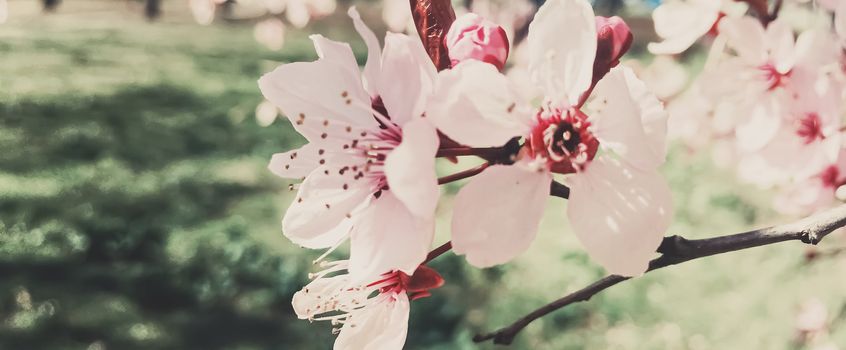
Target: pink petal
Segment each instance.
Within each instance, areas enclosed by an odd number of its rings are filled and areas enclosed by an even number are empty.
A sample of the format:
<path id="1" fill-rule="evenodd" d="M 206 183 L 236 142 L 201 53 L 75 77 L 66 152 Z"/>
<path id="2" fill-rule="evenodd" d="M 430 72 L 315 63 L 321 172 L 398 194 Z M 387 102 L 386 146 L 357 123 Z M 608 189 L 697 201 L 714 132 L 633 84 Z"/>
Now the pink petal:
<path id="1" fill-rule="evenodd" d="M 629 67 L 617 66 L 598 83 L 594 91 L 594 97 L 589 106 L 593 111 L 590 115 L 591 129 L 599 140 L 601 146 L 611 149 L 627 162 L 644 170 L 654 169 L 664 163 L 666 154 L 667 114 L 661 103 L 634 74 Z"/>
<path id="2" fill-rule="evenodd" d="M 512 138 L 529 134 L 531 113 L 528 103 L 523 100 L 513 84 L 492 65 L 471 60 L 462 63 L 451 69 L 442 71 L 439 76 L 436 89 L 427 107 L 426 115 L 441 131 L 452 139 L 464 145 L 475 147 L 495 147 L 502 146 Z"/>
<path id="3" fill-rule="evenodd" d="M 426 120 L 418 118 L 403 126 L 402 143 L 393 150 L 386 158 L 384 168 L 390 190 L 414 215 L 424 219 L 433 217 L 437 204 L 439 195 L 439 189 L 437 177 L 435 170 L 435 157 L 439 144 L 439 139 L 435 128 Z"/>
<path id="4" fill-rule="evenodd" d="M 765 40 L 765 31 L 758 20 L 750 16 L 736 17 L 727 17 L 721 20 L 719 26 L 719 32 L 727 38 L 727 45 L 736 51 L 737 53 L 747 64 L 756 65 L 764 64 L 766 59 L 766 52 L 764 46 Z"/>
<path id="5" fill-rule="evenodd" d="M 379 72 L 381 72 L 381 64 L 382 54 L 381 47 L 377 38 L 371 29 L 362 21 L 357 9 L 353 6 L 348 10 L 348 14 L 352 19 L 356 30 L 366 44 L 368 51 L 368 56 L 365 65 L 363 74 L 364 78 L 364 84 L 370 96 L 375 97 L 378 93 L 379 88 L 378 83 Z"/>
<path id="6" fill-rule="evenodd" d="M 468 262 L 477 267 L 488 267 L 507 262 L 526 250 L 535 238 L 546 203 L 552 178 L 549 172 L 531 169 L 525 164 L 520 163 L 511 166 L 495 165 L 490 167 L 463 187 L 455 198 L 452 223 L 452 242 L 455 253 L 466 255 Z"/>
<path id="7" fill-rule="evenodd" d="M 737 115 L 746 117 L 745 120 L 738 121 L 735 130 L 738 147 L 744 151 L 755 151 L 759 150 L 772 140 L 778 132 L 782 124 L 779 104 L 775 97 L 771 96 L 762 96 L 756 100 L 744 101 L 740 107 Z"/>
<path id="8" fill-rule="evenodd" d="M 411 275 L 421 263 L 425 260 L 432 242 L 434 231 L 434 218 L 420 218 L 412 214 L 406 207 L 391 191 L 381 191 L 379 198 L 373 200 L 369 206 L 361 212 L 356 221 L 351 234 L 351 241 L 349 267 L 349 272 L 353 283 L 364 283 L 374 279 L 386 272 L 398 270 Z"/>
<path id="9" fill-rule="evenodd" d="M 547 97 L 556 102 L 563 102 L 574 106 L 578 101 L 580 96 L 591 84 L 594 60 L 596 52 L 597 38 L 594 14 L 590 4 L 585 0 L 549 0 L 539 9 L 530 25 L 527 41 L 530 58 L 529 66 L 534 79 L 542 86 Z"/>
<path id="10" fill-rule="evenodd" d="M 568 178 L 571 191 L 568 206 L 568 214 L 573 230 L 591 257 L 605 268 L 609 273 L 627 276 L 637 276 L 646 271 L 650 260 L 656 256 L 655 252 L 661 241 L 672 217 L 672 202 L 670 190 L 664 178 L 656 171 L 643 171 L 633 168 L 627 167 L 625 163 L 605 157 L 599 157 L 590 163 L 585 171 Z"/>
<path id="11" fill-rule="evenodd" d="M 793 30 L 786 24 L 782 21 L 777 20 L 768 24 L 765 33 L 765 42 L 772 60 L 779 72 L 787 72 L 793 67 L 795 60 L 794 39 Z"/>
<path id="12" fill-rule="evenodd" d="M 434 82 L 437 72 L 429 57 L 418 38 L 389 32 L 386 36 L 381 68 L 378 92 L 390 116 L 395 123 L 401 125 L 422 114 L 427 100 L 433 89 Z"/>
<path id="13" fill-rule="evenodd" d="M 333 245 L 349 231 L 344 232 L 345 226 L 339 226 L 345 222 L 348 216 L 356 219 L 356 209 L 366 204 L 374 189 L 371 185 L 362 181 L 354 182 L 347 176 L 340 175 L 337 170 L 332 169 L 324 165 L 314 170 L 300 186 L 296 198 L 286 212 L 282 222 L 283 234 L 295 243 L 312 249 L 329 247 Z"/>
<path id="14" fill-rule="evenodd" d="M 401 350 L 404 346 L 407 334 L 410 307 L 408 298 L 405 293 L 392 293 L 391 295 L 378 295 L 379 301 L 353 313 L 348 321 L 343 325 L 334 345 L 334 350 L 359 350 L 363 349 L 386 350 Z"/>

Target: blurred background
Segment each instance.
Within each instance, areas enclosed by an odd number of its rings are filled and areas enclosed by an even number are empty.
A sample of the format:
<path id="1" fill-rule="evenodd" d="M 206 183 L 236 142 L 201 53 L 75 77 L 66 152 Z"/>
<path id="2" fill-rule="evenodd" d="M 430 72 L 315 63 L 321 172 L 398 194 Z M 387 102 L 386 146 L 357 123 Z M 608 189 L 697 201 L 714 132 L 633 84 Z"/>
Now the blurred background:
<path id="1" fill-rule="evenodd" d="M 2 0 L 0 31 L 0 349 L 329 349 L 334 339 L 327 324 L 297 320 L 290 305 L 291 296 L 306 283 L 312 260 L 322 252 L 297 248 L 281 235 L 279 222 L 292 195 L 285 180 L 272 177 L 265 167 L 271 155 L 305 143 L 273 106 L 264 103 L 256 83 L 259 76 L 284 62 L 311 60 L 316 56 L 307 36 L 312 32 L 351 43 L 361 63 L 366 53 L 346 14 L 348 6 L 355 4 L 376 33 L 408 23 L 380 1 L 335 1 L 289 0 L 286 7 L 260 0 L 218 3 L 206 0 L 125 1 L 121 0 Z M 846 255 L 843 235 L 834 235 L 817 249 L 789 243 L 699 260 L 631 280 L 591 299 L 534 322 L 517 339 L 514 349 L 837 349 L 846 345 Z M 413 302 L 407 349 L 489 349 L 491 344 L 472 344 L 475 332 L 491 330 L 602 276 L 604 271 L 586 257 L 568 227 L 564 213 L 566 202 L 552 198 L 541 233 L 530 250 L 510 264 L 482 271 L 447 253 L 432 264 L 448 282 L 431 297 Z M 773 214 L 769 194 L 737 183 L 733 174 L 714 165 L 712 154 L 695 153 L 676 145 L 664 170 L 674 189 L 676 216 L 670 233 L 703 238 L 793 220 Z M 598 14 L 621 14 L 632 25 L 636 40 L 627 64 L 646 67 L 652 62 L 642 49 L 653 37 L 648 11 L 657 4 L 639 1 L 604 1 L 596 4 Z M 520 10 L 500 10 L 500 18 L 518 32 L 536 4 L 527 1 Z M 446 241 L 450 212 L 450 197 L 460 186 L 448 187 L 440 209 L 438 244 Z M 680 59 L 686 72 L 699 70 L 704 52 L 695 50 Z M 660 69 L 649 74 L 671 74 Z"/>

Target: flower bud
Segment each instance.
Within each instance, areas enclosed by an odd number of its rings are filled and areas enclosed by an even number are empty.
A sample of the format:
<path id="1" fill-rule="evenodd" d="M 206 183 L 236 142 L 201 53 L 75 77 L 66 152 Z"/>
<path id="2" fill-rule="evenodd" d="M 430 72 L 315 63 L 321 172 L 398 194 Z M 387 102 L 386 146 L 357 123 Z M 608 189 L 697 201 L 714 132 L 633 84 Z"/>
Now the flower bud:
<path id="1" fill-rule="evenodd" d="M 445 39 L 445 45 L 453 67 L 464 60 L 473 59 L 492 64 L 500 70 L 503 70 L 509 51 L 509 44 L 505 30 L 494 23 L 474 13 L 467 13 L 457 18 L 450 28 Z"/>
<path id="2" fill-rule="evenodd" d="M 621 18 L 616 16 L 610 17 L 595 16 L 595 20 L 597 31 L 597 38 L 598 42 L 596 56 L 594 63 L 594 70 L 593 81 L 597 82 L 612 68 L 619 64 L 619 59 L 628 51 L 632 44 L 633 38 L 628 26 Z"/>

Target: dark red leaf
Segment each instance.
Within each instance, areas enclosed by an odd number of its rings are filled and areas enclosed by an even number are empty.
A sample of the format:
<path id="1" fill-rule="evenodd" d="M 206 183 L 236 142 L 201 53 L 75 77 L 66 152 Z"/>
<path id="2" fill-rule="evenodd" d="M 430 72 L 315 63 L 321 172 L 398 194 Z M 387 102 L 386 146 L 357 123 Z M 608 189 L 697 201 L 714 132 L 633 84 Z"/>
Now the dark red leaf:
<path id="1" fill-rule="evenodd" d="M 444 43 L 444 37 L 455 19 L 455 13 L 450 0 L 410 0 L 411 9 L 416 28 L 424 47 L 435 65 L 439 71 L 450 67 L 450 61 Z"/>

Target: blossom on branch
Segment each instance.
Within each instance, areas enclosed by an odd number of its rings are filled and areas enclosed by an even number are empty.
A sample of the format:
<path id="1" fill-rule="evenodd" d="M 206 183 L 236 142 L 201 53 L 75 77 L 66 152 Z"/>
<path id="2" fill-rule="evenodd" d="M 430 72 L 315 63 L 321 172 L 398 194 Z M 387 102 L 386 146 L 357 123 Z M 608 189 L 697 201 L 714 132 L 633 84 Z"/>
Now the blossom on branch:
<path id="1" fill-rule="evenodd" d="M 456 196 L 452 225 L 453 248 L 456 253 L 465 255 L 471 264 L 482 267 L 505 263 L 527 249 L 536 235 L 554 173 L 567 175 L 566 182 L 571 187 L 568 216 L 576 234 L 591 256 L 612 273 L 630 276 L 644 273 L 671 219 L 671 201 L 669 187 L 657 170 L 665 158 L 666 115 L 661 104 L 627 68 L 616 67 L 602 79 L 593 76 L 597 50 L 597 22 L 590 6 L 585 0 L 553 0 L 545 3 L 539 10 L 529 28 L 530 71 L 535 82 L 546 95 L 539 109 L 522 99 L 515 87 L 494 66 L 476 61 L 467 61 L 440 73 L 437 87 L 427 110 L 427 117 L 446 135 L 459 143 L 473 147 L 499 147 L 518 136 L 526 140 L 513 165 L 495 164 L 472 179 Z"/>
<path id="2" fill-rule="evenodd" d="M 284 64 L 258 80 L 262 94 L 285 113 L 295 129 L 310 142 L 299 149 L 274 155 L 269 166 L 272 173 L 285 178 L 304 179 L 282 222 L 284 235 L 296 243 L 309 248 L 334 248 L 349 238 L 351 242 L 349 273 L 356 282 L 366 280 L 383 272 L 396 270 L 411 274 L 425 258 L 431 245 L 434 228 L 434 213 L 439 194 L 434 164 L 439 141 L 435 129 L 421 116 L 436 75 L 435 69 L 418 39 L 388 32 L 382 51 L 373 32 L 362 23 L 354 8 L 349 12 L 369 51 L 362 76 L 349 45 L 333 41 L 319 35 L 311 36 L 319 57 L 318 61 Z"/>
<path id="3" fill-rule="evenodd" d="M 294 295 L 292 302 L 295 312 L 299 318 L 311 321 L 329 321 L 334 327 L 333 332 L 339 334 L 334 345 L 334 350 L 355 350 L 364 349 L 397 350 L 403 347 L 407 335 L 410 301 L 428 296 L 429 290 L 443 286 L 444 280 L 434 269 L 421 265 L 410 275 L 397 271 L 382 274 L 379 278 L 356 284 L 345 271 L 350 267 L 346 260 L 320 264 L 325 269 L 312 275 L 312 281 Z"/>

